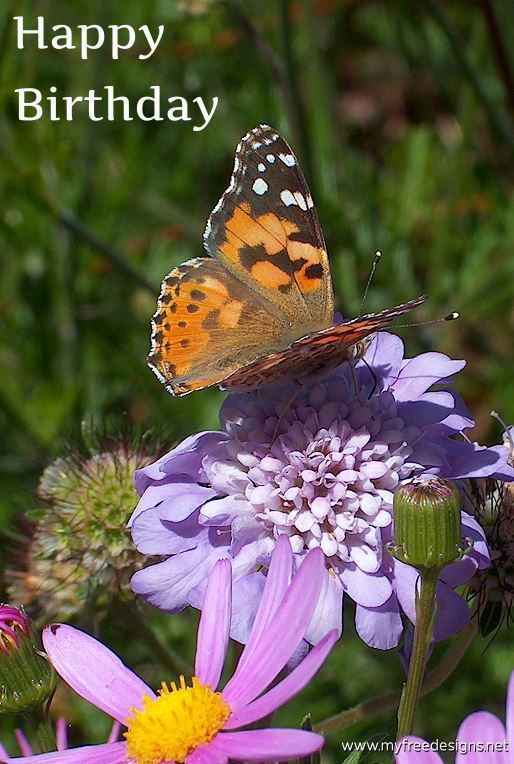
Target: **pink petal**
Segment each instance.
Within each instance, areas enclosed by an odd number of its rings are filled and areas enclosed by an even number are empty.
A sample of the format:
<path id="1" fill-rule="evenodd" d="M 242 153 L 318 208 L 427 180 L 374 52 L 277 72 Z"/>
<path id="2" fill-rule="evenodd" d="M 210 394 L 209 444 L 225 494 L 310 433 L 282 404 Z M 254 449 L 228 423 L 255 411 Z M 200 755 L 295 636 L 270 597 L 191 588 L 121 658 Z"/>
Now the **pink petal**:
<path id="1" fill-rule="evenodd" d="M 0 741 L 0 756 L 3 762 L 4 761 L 9 761 L 9 756 L 6 750 Z"/>
<path id="2" fill-rule="evenodd" d="M 396 743 L 395 758 L 396 764 L 445 764 L 436 751 L 425 750 L 421 750 L 421 746 L 429 746 L 428 742 L 416 736 L 408 736 Z"/>
<path id="3" fill-rule="evenodd" d="M 225 752 L 229 758 L 244 761 L 272 761 L 290 759 L 310 754 L 321 749 L 324 743 L 324 737 L 313 732 L 290 729 L 260 729 L 262 730 L 221 733 L 216 737 L 216 745 Z"/>
<path id="4" fill-rule="evenodd" d="M 232 570 L 230 560 L 219 560 L 215 565 L 210 575 L 204 599 L 197 640 L 197 647 L 195 663 L 195 676 L 215 690 L 219 682 L 226 654 L 230 630 L 232 602 L 231 592 Z"/>
<path id="5" fill-rule="evenodd" d="M 504 764 L 509 764 L 509 754 L 506 748 L 506 734 L 505 727 L 497 717 L 488 712 L 476 712 L 467 717 L 462 723 L 457 734 L 457 740 L 462 743 L 482 743 L 487 747 L 483 752 L 473 751 L 477 746 L 470 746 L 470 751 L 457 751 L 455 764 Z M 504 750 L 493 750 L 499 743 Z"/>
<path id="6" fill-rule="evenodd" d="M 507 738 L 509 745 L 509 750 L 514 752 L 514 670 L 511 674 L 508 686 L 506 708 L 506 722 Z"/>
<path id="7" fill-rule="evenodd" d="M 56 723 L 56 743 L 58 751 L 62 750 L 66 750 L 68 746 L 67 735 L 67 723 L 65 718 L 59 717 Z M 110 740 L 107 742 L 111 742 Z"/>
<path id="8" fill-rule="evenodd" d="M 311 619 L 318 600 L 324 573 L 324 556 L 320 549 L 316 547 L 306 555 L 274 616 L 250 656 L 244 661 L 242 669 L 237 668 L 235 673 L 224 689 L 223 695 L 235 712 L 259 695 L 277 675 L 289 659 L 299 644 Z"/>
<path id="9" fill-rule="evenodd" d="M 121 730 L 121 726 L 119 722 L 115 721 L 112 726 L 111 729 L 107 742 L 112 743 L 117 741 Z"/>
<path id="10" fill-rule="evenodd" d="M 265 694 L 239 711 L 231 715 L 223 729 L 233 729 L 246 726 L 272 713 L 305 687 L 323 663 L 339 636 L 338 631 L 334 629 L 323 639 L 287 677 Z"/>
<path id="11" fill-rule="evenodd" d="M 24 757 L 22 762 L 17 758 L 9 758 L 5 760 L 10 764 L 121 764 L 127 761 L 126 752 L 126 742 L 119 742 L 117 743 L 107 743 L 99 745 L 86 746 L 82 747 Z"/>
<path id="12" fill-rule="evenodd" d="M 207 744 L 198 747 L 190 754 L 186 757 L 185 764 L 226 764 L 228 761 L 228 755 L 216 744 L 217 736 Z"/>
<path id="13" fill-rule="evenodd" d="M 23 757 L 30 757 L 33 753 L 31 746 L 22 730 L 20 729 L 15 729 L 15 736 L 19 747 Z"/>
<path id="14" fill-rule="evenodd" d="M 153 691 L 122 662 L 113 652 L 89 635 L 68 625 L 55 624 L 44 629 L 43 634 L 43 644 L 51 662 L 59 675 L 80 695 L 114 718 L 123 723 L 129 715 L 131 707 L 142 708 L 143 696 L 155 697 Z"/>
<path id="15" fill-rule="evenodd" d="M 285 534 L 281 534 L 276 543 L 272 556 L 263 594 L 260 602 L 249 639 L 238 663 L 238 671 L 242 670 L 248 660 L 250 660 L 254 650 L 262 638 L 265 631 L 282 601 L 288 586 L 291 582 L 293 566 L 293 557 L 289 539 Z"/>

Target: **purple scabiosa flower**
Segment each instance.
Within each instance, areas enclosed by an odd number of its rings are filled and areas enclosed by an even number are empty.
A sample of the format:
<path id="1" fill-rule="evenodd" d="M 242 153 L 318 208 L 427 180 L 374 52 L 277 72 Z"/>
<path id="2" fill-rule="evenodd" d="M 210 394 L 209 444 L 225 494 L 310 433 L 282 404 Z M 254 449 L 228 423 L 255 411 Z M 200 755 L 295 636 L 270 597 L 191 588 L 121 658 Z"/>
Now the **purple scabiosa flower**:
<path id="1" fill-rule="evenodd" d="M 234 674 L 221 691 L 217 691 L 225 659 L 230 632 L 232 579 L 231 562 L 226 559 L 216 563 L 209 577 L 199 626 L 194 676 L 190 686 L 182 676 L 178 685 L 163 683 L 156 694 L 109 650 L 90 636 L 70 626 L 59 624 L 47 628 L 43 633 L 44 646 L 56 670 L 75 691 L 127 727 L 124 741 L 43 754 L 25 759 L 24 764 L 123 764 L 160 764 L 164 762 L 185 762 L 189 764 L 228 764 L 229 760 L 260 761 L 282 761 L 309 755 L 323 747 L 323 737 L 310 731 L 287 729 L 242 729 L 271 714 L 305 686 L 321 666 L 337 638 L 336 631 L 329 632 L 321 641 L 287 677 L 266 691 L 299 646 L 314 612 L 324 577 L 323 555 L 318 548 L 307 554 L 294 576 L 293 553 L 286 537 L 277 544 L 252 632 Z"/>
<path id="2" fill-rule="evenodd" d="M 514 764 L 514 671 L 510 677 L 507 694 L 505 726 L 494 714 L 487 712 L 476 712 L 468 716 L 462 723 L 458 731 L 456 739 L 453 743 L 447 743 L 445 750 L 456 750 L 455 764 Z M 423 739 L 413 736 L 408 736 L 396 744 L 397 748 L 395 758 L 396 764 L 445 764 L 437 752 L 437 747 Z"/>
<path id="3" fill-rule="evenodd" d="M 392 537 L 393 493 L 399 485 L 415 477 L 435 475 L 454 480 L 471 476 L 490 476 L 500 472 L 514 476 L 504 447 L 485 448 L 453 436 L 474 425 L 456 392 L 430 389 L 462 369 L 465 363 L 431 351 L 412 359 L 404 359 L 403 342 L 392 334 L 380 333 L 372 341 L 363 360 L 355 366 L 354 380 L 348 363 L 311 386 L 272 385 L 251 393 L 229 395 L 221 409 L 221 432 L 204 432 L 186 439 L 162 459 L 136 473 L 135 485 L 142 498 L 131 520 L 132 534 L 139 552 L 169 558 L 137 572 L 132 579 L 133 590 L 161 609 L 174 613 L 189 603 L 199 608 L 209 571 L 217 559 L 226 555 L 232 559 L 234 582 L 233 638 L 246 643 L 273 548 L 281 535 L 289 536 L 297 565 L 309 549 L 320 548 L 325 556 L 326 573 L 319 605 L 305 638 L 314 645 L 329 627 L 341 631 L 343 592 L 356 601 L 356 630 L 367 644 L 384 649 L 396 646 L 402 632 L 401 610 L 414 620 L 417 571 L 393 559 L 384 549 Z M 443 569 L 438 594 L 439 618 L 434 638 L 442 639 L 462 628 L 470 614 L 466 602 L 452 590 L 488 563 L 487 550 L 476 521 L 463 513 L 463 536 L 473 538 L 474 549 L 464 560 Z"/>
<path id="4" fill-rule="evenodd" d="M 68 747 L 67 722 L 63 717 L 57 719 L 55 727 L 56 741 L 56 745 L 57 751 L 66 750 Z M 23 757 L 29 757 L 35 755 L 29 742 L 24 733 L 21 729 L 15 729 L 15 735 L 22 758 Z M 121 728 L 120 722 L 114 721 L 107 742 L 114 742 L 118 739 Z M 0 741 L 0 755 L 4 761 L 10 758 L 4 746 Z"/>

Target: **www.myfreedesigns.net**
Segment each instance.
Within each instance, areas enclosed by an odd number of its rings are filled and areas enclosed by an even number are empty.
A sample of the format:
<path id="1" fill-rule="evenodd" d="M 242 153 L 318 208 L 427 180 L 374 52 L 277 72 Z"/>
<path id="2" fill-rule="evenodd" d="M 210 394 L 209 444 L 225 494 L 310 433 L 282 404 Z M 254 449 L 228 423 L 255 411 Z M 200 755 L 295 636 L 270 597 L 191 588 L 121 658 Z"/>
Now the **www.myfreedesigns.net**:
<path id="1" fill-rule="evenodd" d="M 388 752 L 396 754 L 400 753 L 425 752 L 457 752 L 461 755 L 466 755 L 470 753 L 484 753 L 509 752 L 509 744 L 507 740 L 499 741 L 446 741 L 437 739 L 431 742 L 427 741 L 410 739 L 404 739 L 396 742 L 392 741 L 343 741 L 341 745 L 343 752 L 350 753 L 354 751 L 368 752 Z"/>

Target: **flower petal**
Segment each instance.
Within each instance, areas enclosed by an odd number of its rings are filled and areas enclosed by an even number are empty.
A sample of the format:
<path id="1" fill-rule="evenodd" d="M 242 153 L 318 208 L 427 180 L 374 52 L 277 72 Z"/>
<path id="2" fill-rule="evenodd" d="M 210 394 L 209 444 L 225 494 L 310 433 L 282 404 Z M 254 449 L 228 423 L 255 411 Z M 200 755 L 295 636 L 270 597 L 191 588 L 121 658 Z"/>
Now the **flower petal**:
<path id="1" fill-rule="evenodd" d="M 330 573 L 325 568 L 322 587 L 313 616 L 304 637 L 310 644 L 316 645 L 326 634 L 328 630 L 335 629 L 340 637 L 343 626 L 343 587 L 339 577 Z"/>
<path id="2" fill-rule="evenodd" d="M 131 707 L 142 708 L 143 696 L 155 697 L 153 691 L 122 662 L 120 658 L 92 637 L 79 630 L 65 624 L 55 624 L 44 629 L 42 636 L 44 647 L 56 671 L 76 692 L 118 721 L 123 723 L 129 715 Z"/>
<path id="3" fill-rule="evenodd" d="M 257 612 L 250 637 L 238 663 L 238 671 L 242 670 L 251 657 L 255 647 L 263 637 L 265 631 L 282 601 L 288 586 L 291 582 L 293 567 L 293 555 L 288 537 L 283 534 L 279 536 L 271 560 L 262 597 Z"/>
<path id="4" fill-rule="evenodd" d="M 506 734 L 505 727 L 496 716 L 488 712 L 477 712 L 468 716 L 462 723 L 457 734 L 457 742 L 466 744 L 466 750 L 456 752 L 456 764 L 483 764 L 486 760 L 488 764 L 508 764 L 511 760 L 507 750 L 494 750 L 495 744 L 503 744 L 503 748 L 506 749 Z M 485 752 L 477 752 L 477 742 L 488 746 Z"/>
<path id="5" fill-rule="evenodd" d="M 433 385 L 449 377 L 463 369 L 466 364 L 465 360 L 453 360 L 438 352 L 427 352 L 406 361 L 403 366 L 397 379 L 393 384 L 395 397 L 398 401 L 414 400 L 424 393 Z"/>
<path id="6" fill-rule="evenodd" d="M 215 690 L 219 682 L 226 654 L 229 636 L 231 611 L 232 607 L 231 598 L 231 589 L 232 573 L 230 561 L 224 559 L 218 561 L 215 565 L 209 579 L 203 604 L 203 608 L 198 629 L 197 646 L 195 662 L 195 674 L 201 682 L 208 685 Z"/>
<path id="7" fill-rule="evenodd" d="M 483 447 L 476 444 L 453 440 L 446 440 L 444 446 L 449 465 L 449 469 L 441 473 L 444 477 L 454 480 L 470 477 L 492 477 L 498 470 L 502 472 L 508 471 L 507 460 L 509 453 L 504 446 Z"/>
<path id="8" fill-rule="evenodd" d="M 156 508 L 151 508 L 140 513 L 134 521 L 131 530 L 133 541 L 139 552 L 148 555 L 167 555 L 178 554 L 196 548 L 198 544 L 207 539 L 207 530 L 198 525 L 198 512 L 194 513 L 189 517 L 181 522 L 171 523 L 162 520 Z"/>
<path id="9" fill-rule="evenodd" d="M 228 756 L 216 743 L 216 737 L 207 744 L 199 746 L 190 754 L 185 758 L 185 764 L 226 764 L 228 761 Z M 172 764 L 172 762 L 167 763 Z"/>
<path id="10" fill-rule="evenodd" d="M 393 594 L 386 603 L 376 608 L 370 608 L 359 605 L 356 606 L 355 624 L 357 633 L 364 642 L 371 647 L 384 650 L 391 649 L 397 646 L 403 630 L 403 625 L 399 610 L 397 597 Z"/>
<path id="11" fill-rule="evenodd" d="M 259 729 L 261 730 L 219 733 L 215 740 L 217 745 L 228 755 L 229 759 L 234 759 L 242 761 L 272 761 L 297 758 L 308 755 L 321 749 L 324 743 L 324 739 L 321 735 L 308 731 L 289 729 Z"/>
<path id="12" fill-rule="evenodd" d="M 126 752 L 126 741 L 114 743 L 108 743 L 97 745 L 86 746 L 36 755 L 20 758 L 8 758 L 4 760 L 10 764 L 58 764 L 120 764 L 127 761 Z"/>
<path id="13" fill-rule="evenodd" d="M 228 556 L 228 546 L 212 546 L 212 539 L 209 535 L 201 538 L 200 542 L 196 548 L 173 556 L 167 560 L 147 567 L 135 573 L 131 580 L 131 588 L 137 594 L 143 595 L 152 605 L 168 612 L 176 612 L 187 604 L 190 591 L 208 576 L 214 564 L 217 560 Z"/>
<path id="14" fill-rule="evenodd" d="M 152 464 L 136 471 L 134 477 L 134 485 L 140 495 L 155 481 L 163 480 L 170 474 L 181 474 L 195 477 L 200 469 L 203 455 L 203 450 L 220 441 L 226 439 L 224 433 L 213 431 L 205 431 L 188 437 L 169 452 Z"/>
<path id="15" fill-rule="evenodd" d="M 514 670 L 510 676 L 507 693 L 506 710 L 506 721 L 507 739 L 510 751 L 514 751 Z"/>
<path id="16" fill-rule="evenodd" d="M 341 571 L 340 576 L 345 592 L 357 603 L 367 607 L 378 607 L 388 600 L 392 592 L 392 587 L 391 583 L 387 577 L 381 573 L 373 574 L 367 573 L 363 571 L 355 564 L 348 564 Z"/>
<path id="17" fill-rule="evenodd" d="M 443 760 L 435 751 L 429 750 L 421 750 L 422 745 L 429 749 L 430 744 L 427 741 L 415 736 L 407 736 L 395 744 L 395 760 L 396 764 L 444 764 Z"/>
<path id="18" fill-rule="evenodd" d="M 237 712 L 232 714 L 223 729 L 234 729 L 248 725 L 272 713 L 304 688 L 318 670 L 328 655 L 339 636 L 337 631 L 333 630 L 320 642 L 314 647 L 297 667 L 282 681 L 256 700 Z"/>
<path id="19" fill-rule="evenodd" d="M 268 626 L 262 637 L 249 654 L 245 656 L 247 648 L 243 651 L 244 658 L 241 670 L 237 668 L 235 673 L 223 691 L 223 696 L 235 711 L 259 695 L 277 675 L 289 659 L 300 642 L 311 619 L 318 599 L 322 583 L 324 570 L 324 556 L 318 547 L 310 551 L 305 557 L 272 621 Z"/>

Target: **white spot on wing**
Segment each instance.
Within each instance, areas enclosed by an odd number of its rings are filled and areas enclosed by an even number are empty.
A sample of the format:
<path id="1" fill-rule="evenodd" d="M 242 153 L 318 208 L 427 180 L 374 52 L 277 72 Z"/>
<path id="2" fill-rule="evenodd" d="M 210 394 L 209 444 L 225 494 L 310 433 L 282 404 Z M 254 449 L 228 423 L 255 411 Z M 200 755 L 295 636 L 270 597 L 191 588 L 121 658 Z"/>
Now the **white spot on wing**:
<path id="1" fill-rule="evenodd" d="M 264 172 L 266 170 L 266 166 L 262 163 L 260 163 L 259 162 L 258 167 L 259 172 Z"/>
<path id="2" fill-rule="evenodd" d="M 292 167 L 296 164 L 294 156 L 291 154 L 285 154 L 281 153 L 278 155 L 281 161 L 287 166 Z"/>
<path id="3" fill-rule="evenodd" d="M 287 206 L 298 205 L 298 203 L 295 197 L 292 192 L 287 189 L 280 192 L 280 197 L 283 203 Z"/>
<path id="4" fill-rule="evenodd" d="M 265 194 L 268 190 L 268 184 L 261 178 L 257 178 L 254 183 L 252 187 L 253 190 L 256 194 L 261 195 Z"/>
<path id="5" fill-rule="evenodd" d="M 275 155 L 273 154 L 267 154 L 266 158 L 269 163 L 273 164 L 275 161 Z"/>
<path id="6" fill-rule="evenodd" d="M 307 203 L 304 197 L 301 193 L 301 192 L 298 191 L 294 193 L 294 196 L 299 207 L 304 210 L 307 210 Z"/>

